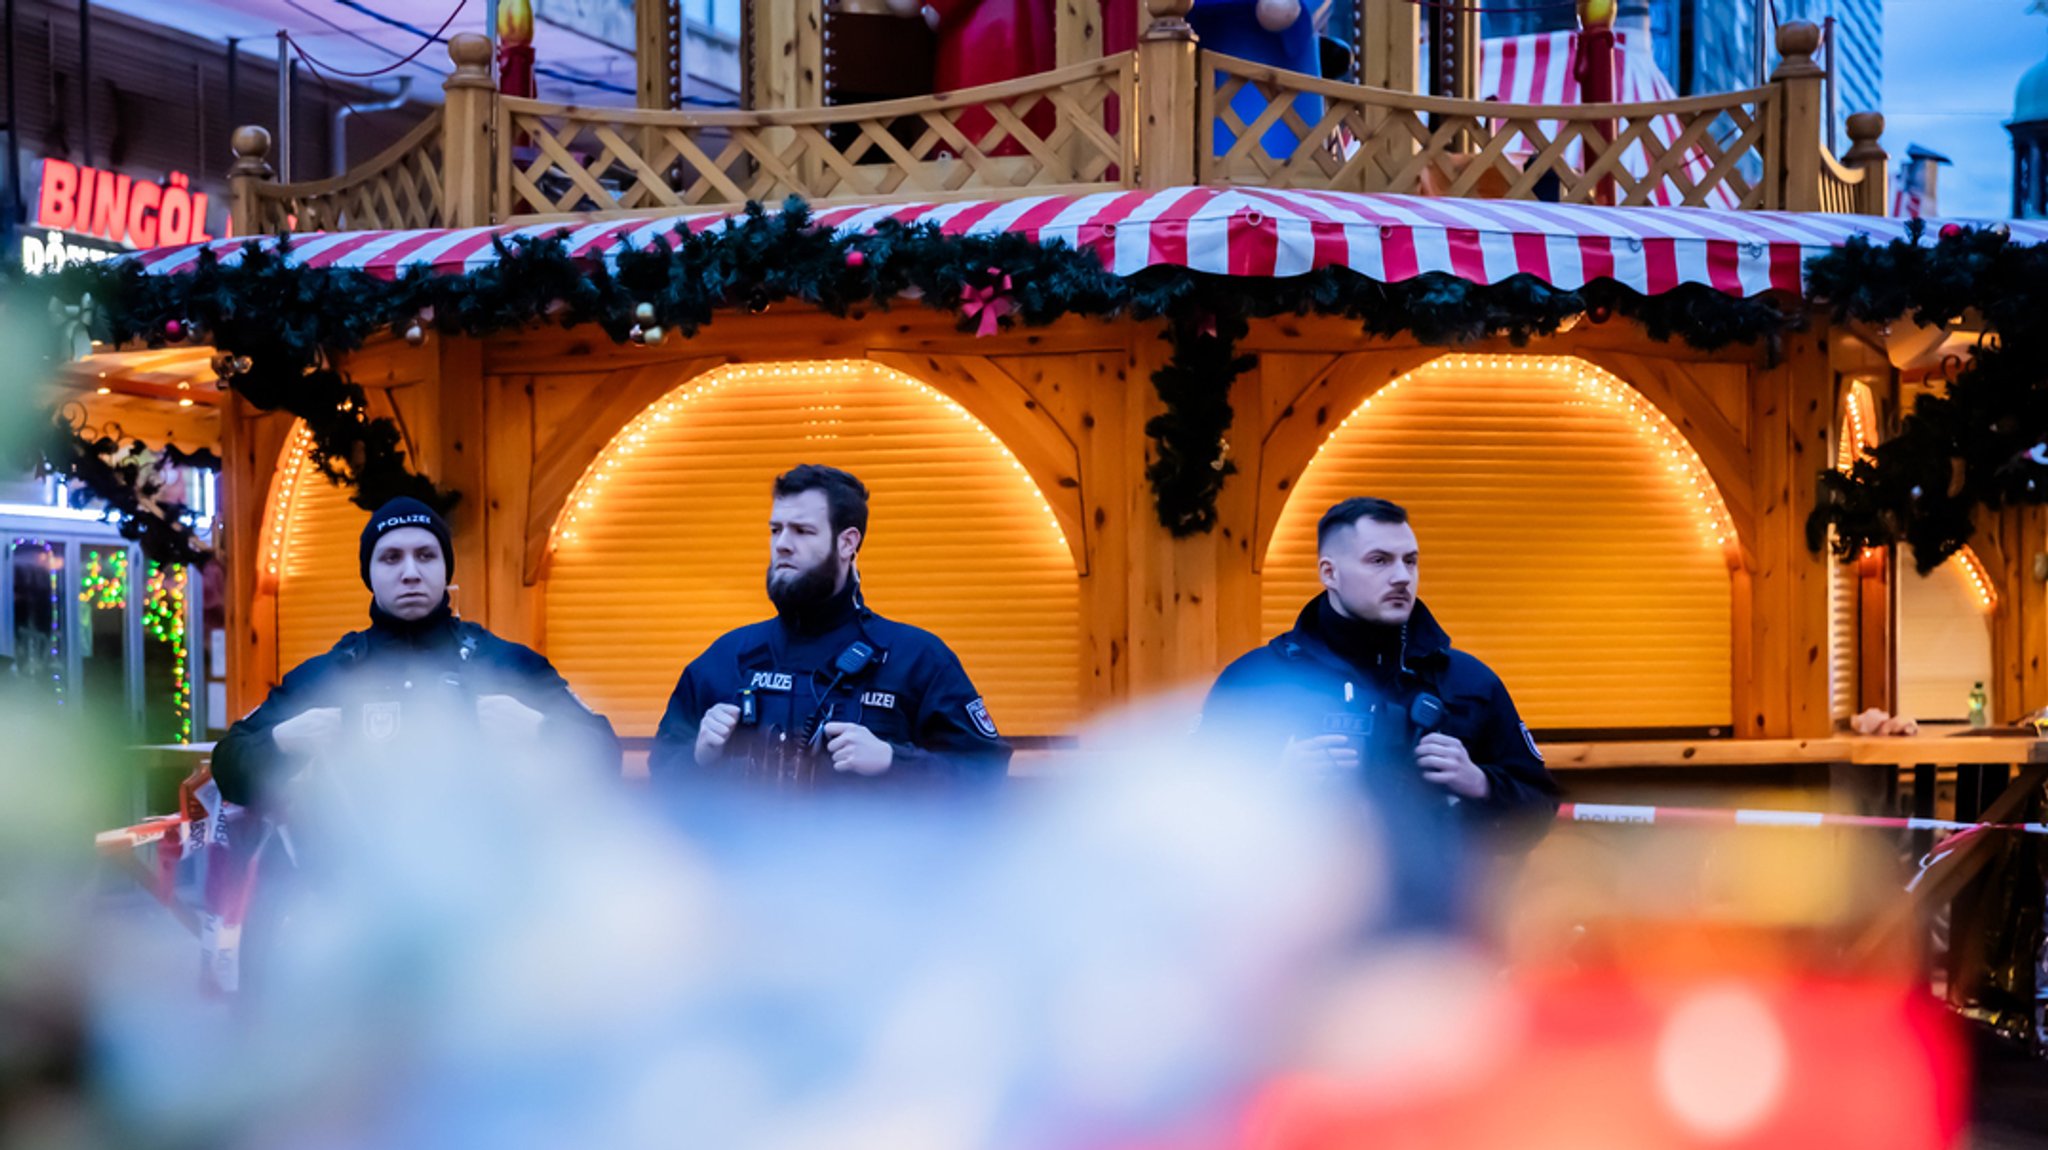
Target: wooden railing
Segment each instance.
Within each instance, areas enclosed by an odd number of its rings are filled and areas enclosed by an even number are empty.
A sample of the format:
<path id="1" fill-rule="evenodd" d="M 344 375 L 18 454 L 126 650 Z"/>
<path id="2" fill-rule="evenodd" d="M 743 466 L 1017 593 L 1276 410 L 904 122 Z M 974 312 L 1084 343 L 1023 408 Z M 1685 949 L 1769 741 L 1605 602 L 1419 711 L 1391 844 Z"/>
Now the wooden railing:
<path id="1" fill-rule="evenodd" d="M 249 207 L 237 207 L 237 224 L 243 231 L 268 233 L 421 228 L 439 226 L 444 220 L 442 151 L 444 112 L 437 109 L 396 143 L 369 162 L 333 179 L 285 184 L 259 180 L 251 191 Z"/>
<path id="2" fill-rule="evenodd" d="M 1881 116 L 1850 117 L 1851 150 L 1839 161 L 1821 145 L 1821 71 L 1812 59 L 1819 32 L 1810 24 L 1788 24 L 1777 31 L 1782 62 L 1767 85 L 1740 92 L 1643 104 L 1548 106 L 1455 100 L 1322 80 L 1201 51 L 1183 18 L 1187 0 L 1149 0 L 1154 17 L 1133 51 L 1006 83 L 920 98 L 838 107 L 719 111 L 589 109 L 499 96 L 491 84 L 488 41 L 474 35 L 454 37 L 444 108 L 364 167 L 333 180 L 277 185 L 267 168 L 268 134 L 257 128 L 238 129 L 232 181 L 238 225 L 261 232 L 460 226 L 578 216 L 689 210 L 723 211 L 798 195 L 816 204 L 979 198 L 1207 183 L 1589 202 L 1883 213 L 1887 206 Z"/>
<path id="3" fill-rule="evenodd" d="M 1133 89 L 1133 54 L 1126 53 L 1064 70 L 960 92 L 853 106 L 784 111 L 687 113 L 585 109 L 510 98 L 498 100 L 496 210 L 500 219 L 772 203 L 794 194 L 815 201 L 989 196 L 1026 189 L 1039 193 L 1116 186 L 1134 171 L 1134 144 L 1126 125 Z"/>
<path id="4" fill-rule="evenodd" d="M 1218 183 L 1590 203 L 1776 208 L 1780 191 L 1766 175 L 1777 172 L 1780 127 L 1774 86 L 1652 104 L 1518 105 L 1420 96 L 1327 81 L 1205 52 L 1197 120 L 1212 127 L 1198 143 L 1198 177 L 1202 183 Z"/>

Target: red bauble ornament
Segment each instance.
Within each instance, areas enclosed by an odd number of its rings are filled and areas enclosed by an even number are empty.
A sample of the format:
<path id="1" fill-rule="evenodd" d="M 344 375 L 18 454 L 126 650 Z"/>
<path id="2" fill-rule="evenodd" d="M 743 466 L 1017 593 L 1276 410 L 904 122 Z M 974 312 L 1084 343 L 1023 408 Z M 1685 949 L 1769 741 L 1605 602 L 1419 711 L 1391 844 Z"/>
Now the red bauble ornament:
<path id="1" fill-rule="evenodd" d="M 1959 224 L 1949 223 L 1941 226 L 1938 234 L 1941 239 L 1952 239 L 1961 235 L 1963 230 Z"/>
<path id="2" fill-rule="evenodd" d="M 865 265 L 865 253 L 859 250 L 848 250 L 845 255 L 846 265 L 851 268 L 859 268 Z"/>
<path id="3" fill-rule="evenodd" d="M 172 319 L 165 322 L 164 327 L 165 338 L 171 341 L 179 341 L 183 339 L 185 331 L 184 324 L 179 319 Z"/>

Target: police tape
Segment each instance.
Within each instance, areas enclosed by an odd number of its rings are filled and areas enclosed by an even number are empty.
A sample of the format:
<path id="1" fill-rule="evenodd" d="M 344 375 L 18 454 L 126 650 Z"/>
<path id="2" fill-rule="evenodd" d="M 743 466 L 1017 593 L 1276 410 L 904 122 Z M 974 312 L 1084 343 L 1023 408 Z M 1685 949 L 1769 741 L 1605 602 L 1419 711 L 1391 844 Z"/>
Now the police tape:
<path id="1" fill-rule="evenodd" d="M 1759 809 L 1709 808 L 1581 803 L 1564 803 L 1559 807 L 1558 820 L 1578 823 L 1628 825 L 1682 824 L 1761 827 L 1848 828 L 1951 832 L 2006 831 L 2031 834 L 2048 834 L 2048 823 L 1988 823 L 1915 817 L 1870 816 Z"/>

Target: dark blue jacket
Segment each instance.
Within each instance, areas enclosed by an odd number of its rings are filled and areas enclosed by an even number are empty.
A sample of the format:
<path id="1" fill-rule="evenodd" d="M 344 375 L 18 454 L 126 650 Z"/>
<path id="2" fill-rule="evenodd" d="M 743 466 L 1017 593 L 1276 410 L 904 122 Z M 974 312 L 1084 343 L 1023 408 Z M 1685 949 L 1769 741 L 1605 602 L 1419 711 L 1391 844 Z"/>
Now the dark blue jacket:
<path id="1" fill-rule="evenodd" d="M 859 601 L 857 583 L 851 582 L 829 601 L 807 612 L 785 614 L 726 633 L 686 667 L 671 695 L 650 756 L 650 775 L 657 783 L 696 780 L 742 781 L 785 786 L 880 786 L 935 783 L 987 787 L 1006 776 L 1011 752 L 957 656 L 931 632 L 878 616 Z M 861 724 L 893 748 L 890 771 L 870 777 L 835 771 L 825 750 L 803 753 L 804 736 L 813 719 Z M 716 703 L 740 704 L 742 691 L 751 691 L 755 721 L 736 730 L 720 761 L 707 769 L 695 763 L 695 743 L 703 715 Z M 876 653 L 868 668 L 833 687 L 833 664 L 854 641 L 865 641 Z"/>
<path id="2" fill-rule="evenodd" d="M 527 647 L 495 637 L 481 626 L 454 618 L 445 604 L 430 617 L 411 622 L 394 619 L 373 606 L 371 627 L 345 635 L 331 650 L 294 668 L 254 712 L 234 724 L 215 746 L 211 770 L 224 799 L 246 805 L 259 800 L 267 786 L 295 774 L 304 764 L 279 749 L 270 734 L 274 727 L 311 709 L 341 707 L 343 726 L 341 751 L 366 751 L 394 741 L 403 746 L 409 717 L 431 712 L 441 720 L 474 721 L 476 699 L 493 694 L 508 695 L 543 715 L 539 753 L 575 760 L 579 765 L 616 775 L 621 771 L 621 750 L 608 719 L 585 707 L 545 658 Z"/>
<path id="3" fill-rule="evenodd" d="M 1558 790 L 1501 680 L 1481 660 L 1453 648 L 1449 636 L 1420 602 L 1401 635 L 1370 654 L 1335 633 L 1341 625 L 1320 594 L 1299 612 L 1294 628 L 1233 662 L 1215 683 L 1203 710 L 1201 729 L 1234 734 L 1277 749 L 1287 740 L 1344 731 L 1365 743 L 1360 782 L 1367 793 L 1405 809 L 1419 802 L 1426 810 L 1457 810 L 1463 830 L 1482 829 L 1499 845 L 1525 846 L 1541 836 L 1556 812 Z M 1417 698 L 1426 692 L 1442 700 L 1443 716 L 1435 729 L 1459 739 L 1491 785 L 1487 800 L 1449 803 L 1441 789 L 1420 780 L 1411 749 L 1421 733 L 1410 714 Z"/>

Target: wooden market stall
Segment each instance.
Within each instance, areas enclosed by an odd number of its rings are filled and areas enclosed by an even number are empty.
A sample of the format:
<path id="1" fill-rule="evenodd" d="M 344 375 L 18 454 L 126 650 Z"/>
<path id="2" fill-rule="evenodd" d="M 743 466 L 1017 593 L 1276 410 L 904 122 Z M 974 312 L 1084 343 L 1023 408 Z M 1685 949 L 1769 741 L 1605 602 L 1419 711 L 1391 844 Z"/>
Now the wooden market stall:
<path id="1" fill-rule="evenodd" d="M 756 539 L 770 476 L 801 459 L 848 465 L 875 488 L 875 526 L 863 563 L 875 606 L 952 640 L 1010 733 L 1066 737 L 1105 708 L 1195 683 L 1284 626 L 1310 591 L 1313 518 L 1336 497 L 1370 490 L 1411 506 L 1431 560 L 1425 594 L 1459 642 L 1499 667 L 1533 726 L 1564 739 L 1826 739 L 1855 711 L 1941 698 L 1981 670 L 2005 719 L 2047 702 L 2035 518 L 2000 518 L 1958 582 L 1904 583 L 1887 555 L 1834 566 L 1804 536 L 1819 469 L 1893 425 L 1910 397 L 1881 333 L 1816 317 L 1803 333 L 1706 352 L 1598 314 L 1526 343 L 1486 336 L 1450 349 L 1409 334 L 1367 337 L 1354 317 L 1255 318 L 1236 349 L 1253 361 L 1232 383 L 1213 528 L 1184 534 L 1163 526 L 1146 479 L 1161 400 L 1148 381 L 1171 355 L 1160 321 L 1118 316 L 964 331 L 958 316 L 909 305 L 834 316 L 794 303 L 732 308 L 686 338 L 622 342 L 595 327 L 537 326 L 478 339 L 432 329 L 378 338 L 340 361 L 377 415 L 396 420 L 409 466 L 457 493 L 458 609 L 550 655 L 585 699 L 644 737 L 680 667 L 718 632 L 762 614 Z M 390 151 L 340 178 L 296 185 L 270 180 L 263 129 L 236 131 L 235 217 L 246 231 L 300 234 L 293 258 L 311 264 L 458 271 L 490 264 L 492 228 L 565 233 L 579 250 L 600 253 L 795 195 L 854 232 L 886 216 L 1074 241 L 1134 270 L 1158 261 L 1231 274 L 1284 275 L 1332 260 L 1389 280 L 1437 269 L 1480 283 L 1524 271 L 1569 287 L 1607 275 L 1651 293 L 1693 283 L 1737 296 L 1798 289 L 1799 254 L 1854 233 L 1852 214 L 1881 215 L 1887 198 L 1879 116 L 1851 116 L 1845 156 L 1824 149 L 1816 28 L 1779 28 L 1780 65 L 1763 87 L 1648 103 L 1531 105 L 1415 93 L 1414 5 L 1364 0 L 1357 73 L 1378 87 L 1311 77 L 1206 51 L 1187 25 L 1188 0 L 1147 0 L 1129 46 L 1073 5 L 1056 5 L 1056 68 L 984 88 L 847 105 L 826 102 L 835 4 L 750 3 L 748 107 L 679 109 L 649 80 L 639 109 L 572 108 L 498 93 L 483 38 L 456 36 L 444 106 Z M 231 710 L 247 709 L 290 667 L 357 622 L 363 599 L 350 556 L 363 513 L 312 467 L 304 425 L 231 392 L 222 406 Z M 664 4 L 642 3 L 646 67 L 660 70 Z M 1902 654 L 1932 646 L 1955 666 L 1899 670 Z M 1670 216 L 1658 203 L 1734 205 L 1715 215 Z M 1981 623 L 1981 659 L 1953 638 Z M 161 275 L 190 268 L 189 253 L 151 265 Z"/>

